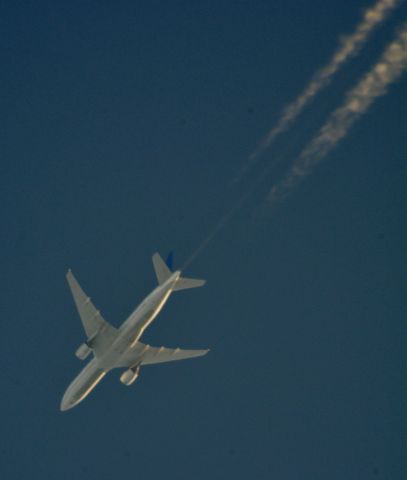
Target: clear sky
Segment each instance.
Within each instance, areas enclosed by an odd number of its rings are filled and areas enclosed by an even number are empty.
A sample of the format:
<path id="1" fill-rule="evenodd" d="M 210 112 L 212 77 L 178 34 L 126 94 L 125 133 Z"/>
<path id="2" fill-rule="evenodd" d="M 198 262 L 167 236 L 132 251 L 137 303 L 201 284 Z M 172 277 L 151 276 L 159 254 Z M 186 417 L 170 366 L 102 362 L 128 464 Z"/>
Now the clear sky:
<path id="1" fill-rule="evenodd" d="M 374 33 L 358 57 L 350 61 L 298 119 L 238 185 L 230 183 L 290 102 L 300 93 L 316 70 L 329 60 L 342 34 L 351 33 L 372 1 L 315 0 L 197 1 L 73 1 L 1 2 L 1 190 L 2 194 L 1 341 L 2 373 L 0 471 L 1 479 L 113 479 L 128 478 L 297 480 L 405 479 L 406 425 L 406 145 L 407 83 L 404 76 L 360 118 L 344 139 L 294 192 L 268 217 L 263 199 L 346 93 L 375 62 L 407 14 L 405 3 Z M 143 339 L 156 346 L 212 349 L 206 358 L 143 368 L 136 383 L 128 388 L 119 383 L 119 372 L 111 372 L 80 406 L 62 414 L 58 407 L 64 391 L 83 365 L 73 355 L 85 337 L 64 277 L 69 267 L 106 318 L 117 327 L 156 284 L 150 255 L 175 250 L 175 266 L 181 266 L 250 188 L 253 193 L 188 267 L 187 275 L 209 280 L 205 288 L 176 293 Z"/>

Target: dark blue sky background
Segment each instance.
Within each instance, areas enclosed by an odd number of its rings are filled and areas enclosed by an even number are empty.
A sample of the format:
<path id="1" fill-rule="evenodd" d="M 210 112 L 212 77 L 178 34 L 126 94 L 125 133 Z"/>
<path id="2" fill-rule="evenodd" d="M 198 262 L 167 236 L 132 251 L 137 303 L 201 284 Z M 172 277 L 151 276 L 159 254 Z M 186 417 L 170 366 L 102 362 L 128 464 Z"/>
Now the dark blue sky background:
<path id="1" fill-rule="evenodd" d="M 341 99 L 343 94 L 374 61 L 407 13 L 404 5 L 378 30 L 357 60 L 351 62 L 289 132 L 263 158 L 256 175 L 277 154 L 285 158 L 278 170 L 264 176 L 264 183 L 189 267 L 187 274 L 209 280 L 205 288 L 176 294 L 143 338 L 153 345 L 212 349 L 205 358 L 142 369 L 140 378 L 130 389 L 120 385 L 118 372 L 112 372 L 80 406 L 62 414 L 58 407 L 64 391 L 82 366 L 73 353 L 85 337 L 64 277 L 69 266 L 107 320 L 118 326 L 156 283 L 151 263 L 151 253 L 175 250 L 175 265 L 182 265 L 222 216 L 251 187 L 252 175 L 231 189 L 229 184 L 265 133 L 273 126 L 285 105 L 301 91 L 315 70 L 329 59 L 341 35 L 352 31 L 371 1 L 137 1 L 3 2 L 1 9 L 1 176 L 2 205 L 1 332 L 2 372 L 0 470 L 2 479 L 109 479 L 130 478 L 217 479 L 406 479 L 405 285 L 406 245 L 406 79 L 392 86 L 387 97 L 380 98 L 324 163 L 276 211 L 267 223 L 257 215 L 264 194 Z"/>

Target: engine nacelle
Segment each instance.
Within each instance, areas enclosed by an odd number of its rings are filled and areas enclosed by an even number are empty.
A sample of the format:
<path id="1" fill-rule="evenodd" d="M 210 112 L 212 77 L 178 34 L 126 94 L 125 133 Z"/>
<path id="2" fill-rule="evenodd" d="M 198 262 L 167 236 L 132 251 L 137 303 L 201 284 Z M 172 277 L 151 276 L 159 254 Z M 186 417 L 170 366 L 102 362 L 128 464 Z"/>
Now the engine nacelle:
<path id="1" fill-rule="evenodd" d="M 84 344 L 80 345 L 80 346 L 75 353 L 76 357 L 81 360 L 85 360 L 88 357 L 92 350 L 85 342 Z"/>
<path id="2" fill-rule="evenodd" d="M 124 385 L 129 386 L 133 383 L 135 382 L 139 375 L 140 367 L 138 367 L 134 369 L 131 368 L 122 373 L 121 377 L 120 375 L 120 380 Z"/>

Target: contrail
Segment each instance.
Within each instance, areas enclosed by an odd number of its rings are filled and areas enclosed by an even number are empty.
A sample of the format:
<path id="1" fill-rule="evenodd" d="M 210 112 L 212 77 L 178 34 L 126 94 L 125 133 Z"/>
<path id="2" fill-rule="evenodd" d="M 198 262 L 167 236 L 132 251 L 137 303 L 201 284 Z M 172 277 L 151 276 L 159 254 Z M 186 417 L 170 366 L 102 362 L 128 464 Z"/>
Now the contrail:
<path id="1" fill-rule="evenodd" d="M 234 178 L 234 183 L 238 181 L 254 163 L 258 156 L 271 146 L 277 136 L 287 130 L 302 111 L 323 88 L 329 84 L 333 77 L 338 71 L 347 61 L 358 53 L 376 28 L 387 19 L 389 15 L 403 0 L 378 0 L 376 4 L 364 12 L 363 19 L 358 25 L 353 33 L 341 39 L 340 44 L 328 63 L 316 72 L 303 92 L 291 103 L 284 109 L 282 114 L 275 127 L 271 129 L 255 150 L 249 157 L 248 163 L 244 166 L 241 172 Z"/>
<path id="2" fill-rule="evenodd" d="M 388 44 L 380 58 L 367 74 L 365 74 L 355 87 L 347 92 L 343 105 L 332 112 L 327 121 L 321 128 L 318 133 L 302 151 L 287 174 L 269 192 L 266 198 L 266 205 L 268 209 L 284 199 L 301 181 L 311 173 L 314 167 L 322 161 L 325 157 L 347 133 L 355 121 L 367 111 L 375 99 L 386 94 L 388 86 L 398 80 L 407 65 L 407 21 L 398 31 L 394 40 Z M 222 216 L 209 233 L 185 262 L 183 269 L 190 265 L 195 258 L 201 253 L 223 228 L 228 221 L 240 208 L 247 199 L 263 180 L 263 176 L 259 176 L 251 185 L 245 194 L 241 196 L 231 209 Z"/>
<path id="3" fill-rule="evenodd" d="M 366 112 L 375 99 L 385 94 L 389 85 L 398 80 L 407 65 L 407 21 L 398 31 L 395 38 L 386 48 L 376 64 L 362 78 L 359 83 L 346 94 L 344 104 L 332 112 L 327 121 L 312 140 L 302 151 L 285 177 L 270 190 L 265 201 L 269 207 L 282 200 L 306 177 L 310 174 L 313 169 L 338 143 L 347 133 L 356 120 Z"/>
<path id="4" fill-rule="evenodd" d="M 252 194 L 263 180 L 262 177 L 257 177 L 257 178 L 246 191 L 233 205 L 218 221 L 213 227 L 208 234 L 201 242 L 188 258 L 183 265 L 181 269 L 182 271 L 185 270 L 216 236 L 223 228 L 225 225 L 234 215 L 242 206 L 245 202 Z"/>

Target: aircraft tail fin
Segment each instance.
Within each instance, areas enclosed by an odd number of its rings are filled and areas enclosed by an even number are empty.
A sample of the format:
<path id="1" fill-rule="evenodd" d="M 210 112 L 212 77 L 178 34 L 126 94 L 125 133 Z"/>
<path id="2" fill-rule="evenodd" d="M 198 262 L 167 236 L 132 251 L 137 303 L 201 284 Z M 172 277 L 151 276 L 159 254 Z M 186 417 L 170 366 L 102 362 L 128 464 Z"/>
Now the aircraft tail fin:
<path id="1" fill-rule="evenodd" d="M 157 278 L 159 285 L 163 284 L 173 273 L 169 267 L 164 261 L 158 253 L 155 253 L 152 258 L 154 268 Z M 173 288 L 174 292 L 175 291 L 199 287 L 204 285 L 206 282 L 205 280 L 180 277 Z"/>
<path id="2" fill-rule="evenodd" d="M 172 274 L 172 272 L 170 269 L 158 253 L 155 253 L 152 257 L 153 264 L 155 272 L 158 282 L 160 285 L 164 283 Z"/>

